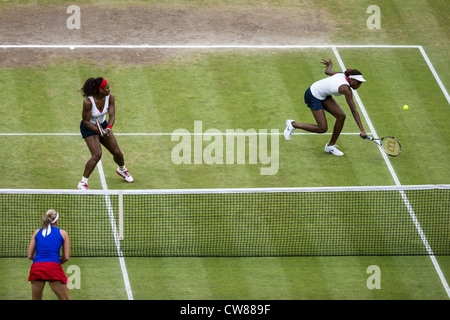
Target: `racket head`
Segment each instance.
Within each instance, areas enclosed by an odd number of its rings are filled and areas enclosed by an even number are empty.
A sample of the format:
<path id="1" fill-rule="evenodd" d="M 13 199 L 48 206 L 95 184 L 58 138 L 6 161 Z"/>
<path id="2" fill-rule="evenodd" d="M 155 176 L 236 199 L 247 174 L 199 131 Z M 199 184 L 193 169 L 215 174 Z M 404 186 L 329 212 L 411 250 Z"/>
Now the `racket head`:
<path id="1" fill-rule="evenodd" d="M 103 137 L 105 132 L 104 131 L 102 127 L 97 118 L 95 119 L 96 123 L 96 126 L 100 136 Z"/>
<path id="2" fill-rule="evenodd" d="M 399 141 L 395 138 L 391 136 L 386 136 L 380 139 L 380 144 L 383 149 L 387 155 L 388 154 L 390 156 L 395 157 L 399 155 L 401 151 L 401 145 Z"/>

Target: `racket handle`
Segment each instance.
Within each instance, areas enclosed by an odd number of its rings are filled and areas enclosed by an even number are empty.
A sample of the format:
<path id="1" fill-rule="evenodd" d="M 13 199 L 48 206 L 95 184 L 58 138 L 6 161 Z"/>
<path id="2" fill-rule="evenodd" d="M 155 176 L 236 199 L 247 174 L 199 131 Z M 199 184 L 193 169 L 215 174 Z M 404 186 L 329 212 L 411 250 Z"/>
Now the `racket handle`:
<path id="1" fill-rule="evenodd" d="M 373 138 L 369 136 L 368 135 L 366 139 L 371 140 L 373 140 Z M 361 137 L 362 137 L 361 133 L 360 136 Z"/>

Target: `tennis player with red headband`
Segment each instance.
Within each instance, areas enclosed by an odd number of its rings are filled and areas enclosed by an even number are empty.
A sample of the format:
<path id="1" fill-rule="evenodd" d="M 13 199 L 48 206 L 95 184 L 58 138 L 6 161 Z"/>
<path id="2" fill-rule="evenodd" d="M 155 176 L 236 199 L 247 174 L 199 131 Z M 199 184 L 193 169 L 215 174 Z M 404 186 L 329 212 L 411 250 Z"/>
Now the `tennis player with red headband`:
<path id="1" fill-rule="evenodd" d="M 331 59 L 328 60 L 322 59 L 322 64 L 326 66 L 325 74 L 329 75 L 330 77 L 318 81 L 312 84 L 306 91 L 304 97 L 305 102 L 312 112 L 317 124 L 310 124 L 298 123 L 293 120 L 286 120 L 286 128 L 284 132 L 285 139 L 289 140 L 296 128 L 317 133 L 325 133 L 328 129 L 327 120 L 324 111 L 325 110 L 334 116 L 336 120 L 331 138 L 328 144 L 325 145 L 325 152 L 338 156 L 344 155 L 344 153 L 337 149 L 336 143 L 344 125 L 346 115 L 340 106 L 332 97 L 332 95 L 337 96 L 343 94 L 355 120 L 360 130 L 360 136 L 364 139 L 368 137 L 361 122 L 360 117 L 353 99 L 352 89 L 357 90 L 365 80 L 360 72 L 355 69 L 347 69 L 344 73 L 331 71 L 332 65 Z"/>
<path id="2" fill-rule="evenodd" d="M 87 79 L 81 90 L 85 98 L 83 103 L 82 118 L 80 125 L 80 131 L 91 153 L 91 157 L 86 163 L 82 179 L 78 184 L 78 189 L 83 190 L 88 190 L 88 180 L 90 175 L 93 171 L 102 156 L 101 144 L 113 155 L 114 161 L 119 165 L 116 171 L 126 182 L 130 183 L 134 181 L 125 166 L 123 153 L 121 151 L 112 130 L 115 120 L 115 99 L 114 95 L 110 93 L 110 87 L 106 79 L 100 77 L 98 78 L 91 78 Z M 97 118 L 105 131 L 105 135 L 101 138 L 95 124 Z M 106 114 L 109 113 L 108 121 L 106 121 Z"/>

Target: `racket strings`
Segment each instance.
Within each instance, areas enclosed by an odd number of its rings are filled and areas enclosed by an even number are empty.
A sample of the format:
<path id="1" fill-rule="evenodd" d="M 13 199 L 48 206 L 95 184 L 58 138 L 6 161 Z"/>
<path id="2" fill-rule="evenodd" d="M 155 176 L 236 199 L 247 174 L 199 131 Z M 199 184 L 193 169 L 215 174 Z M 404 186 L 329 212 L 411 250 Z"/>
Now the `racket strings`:
<path id="1" fill-rule="evenodd" d="M 387 153 L 390 155 L 394 156 L 398 155 L 401 151 L 401 146 L 399 142 L 395 138 L 391 137 L 386 137 L 381 140 L 381 145 L 382 147 L 385 151 Z"/>

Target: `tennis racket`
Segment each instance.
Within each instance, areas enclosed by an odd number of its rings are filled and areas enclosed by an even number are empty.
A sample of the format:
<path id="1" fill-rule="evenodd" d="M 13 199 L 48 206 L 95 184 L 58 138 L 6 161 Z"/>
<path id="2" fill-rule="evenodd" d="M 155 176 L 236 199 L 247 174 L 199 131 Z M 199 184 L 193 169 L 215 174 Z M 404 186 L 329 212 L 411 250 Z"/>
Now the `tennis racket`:
<path id="1" fill-rule="evenodd" d="M 98 118 L 96 118 L 95 121 L 96 121 L 96 125 L 98 132 L 101 137 L 104 137 L 105 133 L 105 132 L 98 120 Z"/>
<path id="2" fill-rule="evenodd" d="M 373 138 L 369 136 L 368 135 L 367 139 L 376 143 L 386 154 L 390 156 L 395 157 L 399 155 L 401 151 L 401 145 L 399 141 L 395 138 L 391 136 L 386 136 L 382 138 L 378 139 L 379 138 Z"/>

